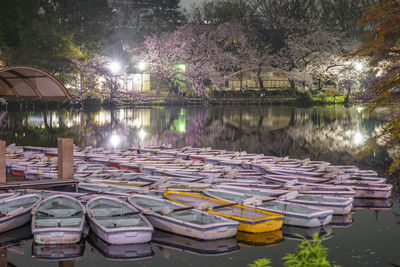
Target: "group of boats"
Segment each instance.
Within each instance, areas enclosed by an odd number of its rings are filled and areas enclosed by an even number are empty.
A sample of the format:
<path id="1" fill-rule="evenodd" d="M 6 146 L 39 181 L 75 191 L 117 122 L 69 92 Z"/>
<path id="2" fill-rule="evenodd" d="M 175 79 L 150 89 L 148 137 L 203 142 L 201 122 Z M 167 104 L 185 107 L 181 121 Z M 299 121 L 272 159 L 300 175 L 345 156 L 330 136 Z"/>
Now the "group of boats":
<path id="1" fill-rule="evenodd" d="M 0 194 L 0 232 L 6 232 L 24 225 L 31 221 L 31 229 L 35 245 L 34 251 L 45 251 L 41 246 L 53 245 L 80 244 L 87 226 L 91 232 L 85 237 L 98 245 L 100 239 L 105 244 L 97 246 L 100 251 L 108 251 L 112 245 L 123 246 L 146 244 L 152 240 L 164 245 L 169 234 L 176 235 L 175 239 L 185 239 L 202 242 L 218 242 L 215 240 L 242 240 L 242 244 L 258 244 L 257 240 L 266 240 L 265 235 L 272 236 L 275 243 L 282 239 L 282 233 L 290 238 L 297 227 L 302 233 L 314 229 L 328 228 L 332 225 L 346 227 L 352 224 L 352 213 L 358 205 L 365 208 L 378 203 L 380 209 L 390 208 L 392 186 L 371 170 L 361 170 L 355 166 L 336 166 L 326 162 L 294 159 L 241 152 L 186 147 L 179 149 L 161 147 L 135 148 L 124 151 L 88 147 L 74 149 L 74 178 L 79 182 L 74 190 L 14 189 Z M 6 167 L 9 174 L 33 180 L 48 180 L 57 179 L 57 149 L 41 147 L 19 147 L 11 144 L 6 151 Z"/>

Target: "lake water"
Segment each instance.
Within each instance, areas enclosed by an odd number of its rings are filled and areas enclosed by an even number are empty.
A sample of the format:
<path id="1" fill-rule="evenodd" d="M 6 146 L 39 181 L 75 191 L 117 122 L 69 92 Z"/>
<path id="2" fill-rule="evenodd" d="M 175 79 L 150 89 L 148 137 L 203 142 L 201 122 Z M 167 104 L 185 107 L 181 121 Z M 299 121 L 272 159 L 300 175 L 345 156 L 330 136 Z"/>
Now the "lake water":
<path id="1" fill-rule="evenodd" d="M 131 109 L 86 111 L 70 110 L 0 111 L 0 138 L 19 145 L 56 146 L 58 137 L 73 137 L 76 145 L 83 146 L 100 146 L 117 149 L 122 149 L 134 146 L 145 146 L 163 144 L 170 144 L 174 147 L 193 146 L 245 151 L 253 153 L 325 160 L 337 164 L 348 164 L 370 135 L 381 128 L 381 110 L 370 113 L 361 108 L 309 108 L 305 109 L 276 106 L 217 106 L 208 108 L 198 107 L 162 107 Z M 166 233 L 158 233 L 156 242 L 138 247 L 111 247 L 94 239 L 77 246 L 61 247 L 46 247 L 32 246 L 32 242 L 27 240 L 19 247 L 11 247 L 8 251 L 8 261 L 15 266 L 25 266 L 29 264 L 45 266 L 56 266 L 57 262 L 50 262 L 37 259 L 46 255 L 73 255 L 81 258 L 73 262 L 63 262 L 62 266 L 128 266 L 134 264 L 145 266 L 157 266 L 161 265 L 176 266 L 244 266 L 256 259 L 265 257 L 272 260 L 272 266 L 280 266 L 284 262 L 280 259 L 287 253 L 294 253 L 300 241 L 293 235 L 297 233 L 310 236 L 315 232 L 332 233 L 323 244 L 329 249 L 329 259 L 336 264 L 344 266 L 400 266 L 400 205 L 397 190 L 392 201 L 360 201 L 357 205 L 369 208 L 357 209 L 350 218 L 336 218 L 337 225 L 316 229 L 288 228 L 261 236 L 238 235 L 238 239 L 205 243 L 176 236 L 170 236 Z M 391 161 L 392 151 L 381 149 L 364 158 L 351 163 L 366 169 L 375 169 L 382 175 Z M 132 257 L 145 257 L 132 262 L 114 260 L 122 250 Z"/>

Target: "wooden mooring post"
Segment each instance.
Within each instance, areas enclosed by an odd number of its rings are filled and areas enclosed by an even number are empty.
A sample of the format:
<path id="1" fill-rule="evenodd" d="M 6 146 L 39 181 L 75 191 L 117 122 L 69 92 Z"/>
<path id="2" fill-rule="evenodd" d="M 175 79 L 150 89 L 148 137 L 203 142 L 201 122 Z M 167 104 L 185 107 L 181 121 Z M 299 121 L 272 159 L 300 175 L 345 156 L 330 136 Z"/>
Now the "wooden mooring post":
<path id="1" fill-rule="evenodd" d="M 71 179 L 73 176 L 73 139 L 71 138 L 58 138 L 58 178 L 61 179 Z"/>
<path id="2" fill-rule="evenodd" d="M 73 260 L 68 260 L 70 261 L 59 261 L 59 267 L 74 267 L 75 265 Z"/>
<path id="3" fill-rule="evenodd" d="M 6 148 L 6 141 L 2 140 L 0 140 L 0 183 L 6 183 L 6 162 L 5 158 Z"/>
<path id="4" fill-rule="evenodd" d="M 1 248 L 0 251 L 0 267 L 7 267 L 8 265 L 7 250 L 7 248 Z"/>

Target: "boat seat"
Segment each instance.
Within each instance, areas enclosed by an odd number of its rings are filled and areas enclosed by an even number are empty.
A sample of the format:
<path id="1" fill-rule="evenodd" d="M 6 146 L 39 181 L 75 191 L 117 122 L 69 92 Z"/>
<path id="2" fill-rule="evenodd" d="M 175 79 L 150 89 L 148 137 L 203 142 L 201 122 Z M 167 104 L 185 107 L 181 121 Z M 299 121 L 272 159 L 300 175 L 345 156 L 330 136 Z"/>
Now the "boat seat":
<path id="1" fill-rule="evenodd" d="M 214 217 L 210 216 L 205 216 L 203 215 L 205 214 L 192 211 L 185 211 L 184 215 L 183 213 L 182 215 L 181 212 L 171 213 L 171 216 L 168 217 L 171 217 L 181 220 L 185 222 L 196 224 L 200 224 L 204 225 L 214 223 L 220 222 L 220 220 Z"/>
<path id="2" fill-rule="evenodd" d="M 157 201 L 149 199 L 143 199 L 133 198 L 134 201 L 140 206 L 147 209 L 151 209 L 154 212 L 159 212 L 164 206 L 168 206 L 169 209 L 172 210 L 176 208 L 181 208 L 181 206 L 175 205 L 169 204 L 171 203 L 166 203 L 162 201 Z"/>
<path id="3" fill-rule="evenodd" d="M 48 213 L 55 216 L 56 217 L 66 217 L 70 215 L 74 214 L 80 210 L 81 209 L 68 208 L 64 208 L 62 209 L 49 209 L 43 210 L 43 212 Z M 42 211 L 40 208 L 39 212 Z"/>
<path id="4" fill-rule="evenodd" d="M 94 214 L 96 217 L 101 216 L 108 216 L 116 214 L 121 214 L 129 212 L 133 212 L 134 211 L 126 207 L 116 207 L 114 208 L 95 208 L 90 210 L 94 213 Z"/>
<path id="5" fill-rule="evenodd" d="M 145 222 L 139 217 L 128 217 L 128 216 L 125 218 L 109 218 L 111 217 L 95 218 L 97 219 L 99 223 L 108 228 L 130 227 L 133 226 L 146 226 Z"/>
<path id="6" fill-rule="evenodd" d="M 83 218 L 76 216 L 74 217 L 60 218 L 47 217 L 45 218 L 37 218 L 36 221 L 36 227 L 40 228 L 49 227 L 79 227 Z"/>
<path id="7" fill-rule="evenodd" d="M 25 209 L 35 204 L 38 199 L 36 198 L 32 199 L 30 198 L 26 200 L 24 199 L 20 200 L 22 201 L 15 200 L 17 201 L 11 201 L 0 204 L 0 212 L 5 213 L 7 213 L 11 211 L 21 207 L 24 209 Z"/>

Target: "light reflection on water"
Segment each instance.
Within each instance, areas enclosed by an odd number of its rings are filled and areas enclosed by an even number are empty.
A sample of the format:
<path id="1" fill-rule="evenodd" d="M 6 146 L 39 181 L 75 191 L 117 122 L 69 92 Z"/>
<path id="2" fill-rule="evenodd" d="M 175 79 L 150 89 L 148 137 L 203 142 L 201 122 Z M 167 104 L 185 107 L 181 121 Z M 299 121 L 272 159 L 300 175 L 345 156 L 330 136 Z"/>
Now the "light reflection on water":
<path id="1" fill-rule="evenodd" d="M 209 146 L 222 149 L 245 150 L 249 152 L 277 155 L 288 155 L 292 157 L 308 157 L 315 159 L 327 160 L 336 163 L 346 163 L 351 157 L 356 149 L 366 141 L 371 134 L 381 127 L 381 123 L 378 119 L 379 112 L 369 114 L 359 107 L 350 109 L 340 108 L 297 109 L 288 107 L 275 107 L 241 106 L 237 107 L 225 106 L 219 106 L 210 108 L 194 108 L 166 107 L 131 109 L 105 110 L 82 112 L 73 110 L 69 111 L 27 111 L 23 112 L 13 111 L 6 113 L 0 123 L 1 132 L 0 137 L 10 142 L 27 145 L 50 146 L 56 146 L 56 137 L 73 137 L 76 145 L 83 146 L 91 146 L 122 149 L 134 146 L 166 145 L 170 144 L 175 147 L 192 146 Z"/>
<path id="2" fill-rule="evenodd" d="M 289 107 L 227 106 L 218 106 L 209 108 L 193 107 L 189 108 L 171 107 L 160 107 L 110 111 L 106 110 L 81 112 L 77 111 L 10 111 L 6 114 L 0 112 L 0 139 L 5 139 L 9 143 L 15 142 L 20 145 L 56 146 L 58 137 L 73 137 L 76 145 L 83 146 L 103 146 L 109 148 L 123 149 L 131 146 L 167 144 L 177 147 L 189 145 L 200 147 L 207 146 L 222 149 L 241 150 L 268 155 L 289 155 L 290 157 L 326 160 L 338 164 L 347 164 L 354 154 L 356 149 L 366 141 L 371 134 L 380 129 L 382 124 L 379 120 L 380 112 L 368 113 L 364 110 L 356 108 L 332 108 L 298 109 Z M 169 265 L 174 266 L 245 266 L 255 259 L 264 257 L 272 259 L 273 266 L 280 266 L 282 257 L 289 252 L 293 253 L 299 242 L 294 234 L 332 233 L 331 237 L 323 244 L 329 248 L 329 257 L 342 266 L 372 265 L 373 266 L 395 264 L 400 265 L 399 259 L 400 247 L 396 245 L 400 237 L 399 218 L 400 206 L 397 199 L 392 209 L 387 210 L 387 203 L 358 203 L 364 208 L 355 212 L 351 221 L 343 219 L 347 224 L 341 226 L 338 218 L 339 225 L 310 230 L 285 228 L 280 233 L 245 240 L 243 236 L 239 237 L 240 249 L 226 254 L 213 257 L 191 253 L 188 248 L 167 248 L 160 243 L 151 245 L 154 256 L 133 262 L 108 261 L 92 243 L 86 242 L 85 251 L 81 259 L 75 262 L 75 266 L 130 266 L 134 264 L 149 266 Z M 32 245 L 29 240 L 23 247 L 25 254 L 21 256 L 9 251 L 9 261 L 17 266 L 26 266 L 30 264 L 54 267 L 54 263 L 32 259 Z M 381 149 L 366 159 L 356 162 L 366 168 L 376 169 L 382 173 L 390 162 L 390 152 Z M 376 205 L 377 209 L 366 210 Z M 198 244 L 187 242 L 193 246 Z"/>

